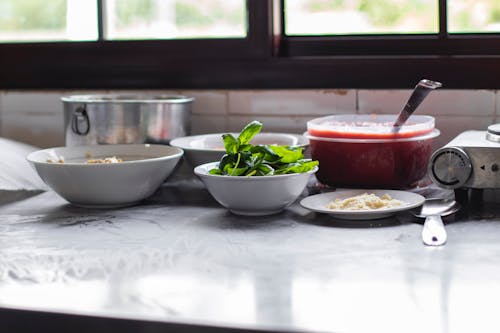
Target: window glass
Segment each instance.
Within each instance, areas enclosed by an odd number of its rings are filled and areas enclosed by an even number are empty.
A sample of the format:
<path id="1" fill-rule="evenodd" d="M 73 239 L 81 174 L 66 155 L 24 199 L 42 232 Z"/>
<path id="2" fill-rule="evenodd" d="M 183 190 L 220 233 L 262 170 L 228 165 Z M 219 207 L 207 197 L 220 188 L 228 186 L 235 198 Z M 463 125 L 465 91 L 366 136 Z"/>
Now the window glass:
<path id="1" fill-rule="evenodd" d="M 96 40 L 98 35 L 97 29 L 97 2 L 92 0 L 0 0 L 0 42 L 56 41 L 79 40 Z"/>
<path id="2" fill-rule="evenodd" d="M 470 33 L 493 32 L 500 32 L 500 0 L 448 0 L 447 6 L 448 14 L 448 30 L 452 33 Z"/>
<path id="3" fill-rule="evenodd" d="M 427 33 L 438 33 L 438 0 L 285 0 L 285 31 L 287 35 L 331 35 L 354 34 Z"/>
<path id="4" fill-rule="evenodd" d="M 246 0 L 106 0 L 105 5 L 106 39 L 160 39 L 183 38 L 207 38 L 246 37 Z"/>

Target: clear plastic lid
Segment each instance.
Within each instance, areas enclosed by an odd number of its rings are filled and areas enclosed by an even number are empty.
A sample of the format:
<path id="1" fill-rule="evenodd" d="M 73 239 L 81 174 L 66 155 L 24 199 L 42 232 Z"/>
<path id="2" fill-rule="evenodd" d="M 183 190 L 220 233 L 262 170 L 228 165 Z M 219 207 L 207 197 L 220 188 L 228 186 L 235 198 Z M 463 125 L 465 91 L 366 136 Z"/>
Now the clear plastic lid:
<path id="1" fill-rule="evenodd" d="M 312 119 L 306 123 L 309 136 L 324 138 L 363 139 L 389 140 L 425 136 L 433 131 L 435 124 L 434 117 L 422 115 L 412 115 L 403 126 L 396 131 L 393 124 L 396 119 L 396 115 L 369 115 L 347 114 L 343 115 L 335 115 Z"/>

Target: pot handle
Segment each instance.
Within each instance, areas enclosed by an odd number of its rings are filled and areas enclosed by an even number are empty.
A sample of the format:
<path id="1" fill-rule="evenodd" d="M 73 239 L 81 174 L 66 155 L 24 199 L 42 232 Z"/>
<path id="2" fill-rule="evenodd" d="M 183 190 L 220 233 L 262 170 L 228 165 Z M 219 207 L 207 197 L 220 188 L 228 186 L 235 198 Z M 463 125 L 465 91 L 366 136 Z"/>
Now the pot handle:
<path id="1" fill-rule="evenodd" d="M 88 134 L 90 130 L 90 124 L 88 115 L 84 105 L 79 107 L 73 111 L 71 122 L 71 128 L 74 133 L 78 135 L 83 136 Z M 84 124 L 81 128 L 80 124 L 82 123 Z"/>

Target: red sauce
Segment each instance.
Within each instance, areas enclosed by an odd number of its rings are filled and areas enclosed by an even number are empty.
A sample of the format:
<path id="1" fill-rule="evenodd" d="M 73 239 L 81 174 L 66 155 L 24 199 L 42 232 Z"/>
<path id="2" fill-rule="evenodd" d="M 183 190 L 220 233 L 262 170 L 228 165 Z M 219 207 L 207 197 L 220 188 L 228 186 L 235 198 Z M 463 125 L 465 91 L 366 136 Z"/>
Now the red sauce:
<path id="1" fill-rule="evenodd" d="M 388 188 L 410 188 L 425 176 L 427 172 L 427 166 L 432 150 L 432 140 L 428 137 L 419 141 L 418 137 L 432 132 L 433 128 L 421 130 L 407 131 L 392 134 L 392 123 L 387 123 L 387 131 L 372 128 L 376 124 L 378 128 L 382 123 L 366 122 L 361 124 L 357 123 L 328 123 L 340 129 L 344 125 L 350 128 L 356 127 L 356 131 L 341 131 L 326 129 L 309 129 L 309 134 L 317 138 L 310 138 L 311 157 L 319 162 L 319 169 L 316 176 L 320 182 L 335 187 Z M 331 138 L 354 139 L 350 142 L 321 140 L 321 138 Z M 357 141 L 356 139 L 389 139 L 388 141 L 376 142 Z M 415 137 L 416 139 L 405 141 L 389 140 Z M 363 127 L 372 127 L 363 132 Z"/>
<path id="2" fill-rule="evenodd" d="M 311 157 L 319 162 L 319 169 L 316 176 L 320 182 L 335 187 L 385 188 L 402 189 L 412 187 L 426 175 L 428 161 L 432 152 L 432 139 L 427 138 L 422 140 L 377 142 L 335 142 L 310 138 Z M 317 135 L 316 131 L 309 134 Z"/>
<path id="3" fill-rule="evenodd" d="M 319 162 L 319 169 L 316 176 L 320 182 L 335 187 L 382 188 L 404 189 L 412 187 L 426 175 L 428 161 L 432 152 L 432 135 L 426 135 L 433 131 L 433 122 L 426 126 L 427 122 L 407 122 L 397 133 L 393 133 L 393 120 L 386 116 L 344 116 L 340 115 L 322 118 L 308 125 L 311 157 Z M 370 139 L 383 140 L 378 142 L 362 141 Z M 331 140 L 327 138 L 337 138 L 345 140 Z M 412 138 L 408 140 L 396 140 Z"/>
<path id="4" fill-rule="evenodd" d="M 392 132 L 393 123 L 367 122 L 353 122 L 349 123 L 345 122 L 331 122 L 327 124 L 335 127 L 356 128 L 356 131 L 351 130 L 339 131 L 331 129 L 318 129 L 312 128 L 308 129 L 309 134 L 316 137 L 335 138 L 362 139 L 384 139 L 407 138 L 424 135 L 433 131 L 433 128 L 428 128 L 419 130 L 407 131 L 399 131 L 396 133 Z M 381 130 L 376 132 L 368 131 L 363 131 L 363 128 L 381 128 Z"/>

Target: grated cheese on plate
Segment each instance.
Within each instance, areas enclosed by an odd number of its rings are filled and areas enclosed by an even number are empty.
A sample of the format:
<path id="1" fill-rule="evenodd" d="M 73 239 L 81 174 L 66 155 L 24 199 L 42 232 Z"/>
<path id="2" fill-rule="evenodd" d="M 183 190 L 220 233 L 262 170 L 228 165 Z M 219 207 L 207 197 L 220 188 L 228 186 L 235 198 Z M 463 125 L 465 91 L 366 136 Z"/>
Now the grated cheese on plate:
<path id="1" fill-rule="evenodd" d="M 360 210 L 369 210 L 385 208 L 390 208 L 400 206 L 404 204 L 404 202 L 393 198 L 388 194 L 384 194 L 380 197 L 374 194 L 373 193 L 369 194 L 365 192 L 363 194 L 343 199 L 338 198 L 328 204 L 326 208 L 337 210 L 351 210 L 355 211 Z"/>

